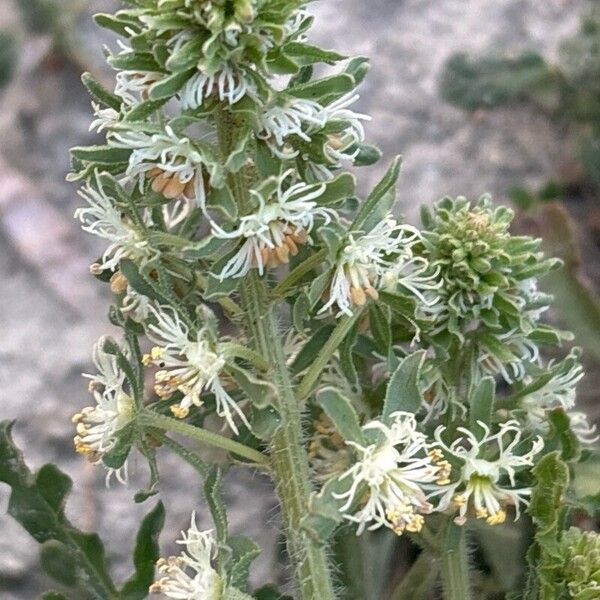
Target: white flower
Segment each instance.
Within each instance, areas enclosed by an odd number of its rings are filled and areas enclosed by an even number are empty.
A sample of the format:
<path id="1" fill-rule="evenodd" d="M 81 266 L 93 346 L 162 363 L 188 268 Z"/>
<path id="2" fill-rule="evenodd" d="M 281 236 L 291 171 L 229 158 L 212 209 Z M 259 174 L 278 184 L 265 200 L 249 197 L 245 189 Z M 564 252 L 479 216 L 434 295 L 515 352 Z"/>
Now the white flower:
<path id="1" fill-rule="evenodd" d="M 146 296 L 135 291 L 131 286 L 127 286 L 126 292 L 121 303 L 120 310 L 125 316 L 131 318 L 134 322 L 143 323 L 148 318 L 152 304 L 151 300 Z"/>
<path id="2" fill-rule="evenodd" d="M 150 306 L 151 312 L 157 320 L 157 324 L 148 325 L 148 337 L 158 345 L 143 357 L 144 365 L 155 364 L 161 369 L 155 373 L 155 392 L 162 398 L 169 398 L 174 392 L 179 391 L 184 395 L 179 404 L 171 407 L 173 414 L 179 418 L 186 418 L 191 405 L 201 406 L 203 402 L 200 396 L 204 393 L 213 393 L 215 397 L 217 414 L 225 419 L 232 430 L 237 434 L 238 430 L 233 419 L 233 414 L 237 415 L 246 425 L 250 427 L 246 417 L 233 398 L 229 395 L 224 386 L 226 360 L 213 346 L 209 340 L 205 329 L 200 329 L 193 339 L 190 339 L 190 331 L 173 308 L 160 306 L 158 310 Z"/>
<path id="3" fill-rule="evenodd" d="M 115 434 L 133 419 L 135 408 L 133 400 L 124 390 L 125 377 L 118 366 L 116 357 L 103 351 L 106 338 L 100 338 L 94 347 L 93 359 L 99 373 L 95 375 L 83 374 L 90 379 L 89 389 L 93 394 L 96 402 L 96 406 L 89 406 L 73 416 L 72 420 L 76 425 L 76 435 L 74 439 L 75 448 L 77 452 L 84 455 L 94 464 L 102 464 L 102 457 L 113 448 L 115 443 Z M 107 468 L 107 486 L 113 472 L 120 483 L 126 483 L 127 475 L 127 462 L 118 470 Z"/>
<path id="4" fill-rule="evenodd" d="M 327 123 L 323 107 L 318 102 L 305 99 L 289 98 L 283 106 L 276 105 L 267 109 L 260 117 L 260 132 L 256 135 L 260 139 L 265 140 L 274 154 L 284 159 L 296 157 L 299 152 L 285 147 L 286 139 L 292 135 L 296 135 L 305 141 L 310 142 L 312 137 L 306 132 L 312 128 L 322 129 Z"/>
<path id="5" fill-rule="evenodd" d="M 148 99 L 149 87 L 164 77 L 164 73 L 142 71 L 126 70 L 116 72 L 116 78 L 115 95 L 119 96 L 125 104 L 132 107 Z"/>
<path id="6" fill-rule="evenodd" d="M 188 80 L 181 92 L 181 100 L 184 109 L 190 109 L 194 110 L 203 105 L 203 101 L 215 93 L 220 101 L 225 101 L 231 105 L 235 104 L 248 94 L 253 95 L 257 92 L 254 83 L 241 69 L 225 63 L 218 72 L 214 73 L 199 71 Z"/>
<path id="7" fill-rule="evenodd" d="M 347 442 L 359 455 L 357 462 L 339 477 L 340 481 L 351 479 L 350 488 L 345 492 L 334 496 L 347 501 L 340 509 L 346 519 L 359 524 L 357 535 L 367 527 L 370 531 L 385 525 L 399 535 L 405 530 L 419 532 L 423 524 L 423 515 L 431 512 L 433 508 L 428 501 L 424 490 L 436 483 L 441 486 L 447 484 L 450 467 L 438 450 L 430 448 L 423 435 L 416 430 L 416 420 L 412 413 L 398 412 L 391 415 L 392 423 L 389 427 L 379 421 L 373 421 L 364 426 L 363 430 L 367 435 L 374 430 L 380 434 L 380 440 L 365 447 L 354 442 Z M 355 506 L 359 502 L 361 507 L 356 511 Z"/>
<path id="8" fill-rule="evenodd" d="M 600 435 L 597 434 L 597 425 L 590 425 L 587 415 L 585 413 L 577 411 L 574 411 L 566 413 L 570 419 L 570 423 L 571 429 L 580 442 L 586 444 L 591 444 L 595 443 L 600 439 Z"/>
<path id="9" fill-rule="evenodd" d="M 322 165 L 312 162 L 308 163 L 309 169 L 314 176 L 320 180 L 333 178 L 330 168 L 338 168 L 344 160 L 353 161 L 358 152 L 356 145 L 364 140 L 364 130 L 362 121 L 371 119 L 368 115 L 357 113 L 347 108 L 359 98 L 358 94 L 350 93 L 324 107 L 316 101 L 289 97 L 283 105 L 276 105 L 267 109 L 260 118 L 260 130 L 257 137 L 266 141 L 273 154 L 285 160 L 297 156 L 298 152 L 286 145 L 288 136 L 296 135 L 306 142 L 311 142 L 311 135 L 330 125 L 340 124 L 342 130 L 328 135 L 324 148 L 325 154 L 329 160 L 329 165 Z"/>
<path id="10" fill-rule="evenodd" d="M 110 129 L 118 123 L 120 119 L 120 113 L 114 109 L 109 107 L 105 108 L 101 108 L 99 104 L 92 102 L 92 106 L 96 119 L 93 120 L 89 128 L 90 131 L 96 131 L 99 133 L 107 129 Z"/>
<path id="11" fill-rule="evenodd" d="M 279 178 L 274 197 L 265 198 L 255 190 L 250 190 L 250 194 L 257 200 L 259 206 L 256 212 L 240 218 L 240 225 L 232 232 L 226 232 L 212 220 L 212 233 L 215 237 L 225 239 L 238 239 L 243 242 L 239 250 L 225 265 L 220 275 L 221 280 L 229 277 L 238 278 L 244 276 L 253 268 L 257 268 L 261 276 L 267 266 L 275 266 L 288 262 L 290 254 L 296 255 L 298 244 L 311 243 L 310 235 L 317 217 L 323 218 L 326 224 L 335 216 L 335 212 L 327 208 L 319 207 L 315 200 L 321 196 L 325 189 L 325 185 L 308 185 L 303 182 L 292 184 L 284 190 L 284 185 L 287 179 L 293 177 L 293 170 L 289 170 Z"/>
<path id="12" fill-rule="evenodd" d="M 410 226 L 398 224 L 391 213 L 367 234 L 361 235 L 354 233 L 349 234 L 347 243 L 338 258 L 330 286 L 329 299 L 319 312 L 324 312 L 335 304 L 339 309 L 338 316 L 342 314 L 351 315 L 353 305 L 364 306 L 368 296 L 374 299 L 379 298 L 377 289 L 382 282 L 389 286 L 394 279 L 415 293 L 422 271 L 421 265 L 415 260 L 410 249 L 418 240 L 418 232 Z M 409 264 L 417 269 L 405 277 L 401 275 L 403 268 Z"/>
<path id="13" fill-rule="evenodd" d="M 140 264 L 148 261 L 155 257 L 155 252 L 149 245 L 144 233 L 120 213 L 114 205 L 114 199 L 108 197 L 100 183 L 96 179 L 96 188 L 87 185 L 78 192 L 80 196 L 86 200 L 89 206 L 77 209 L 75 215 L 83 224 L 84 230 L 111 242 L 103 254 L 100 263 L 94 266 L 99 271 L 116 269 L 121 259 L 125 258 L 133 260 Z"/>
<path id="14" fill-rule="evenodd" d="M 166 559 L 162 558 L 157 562 L 157 569 L 163 576 L 150 587 L 150 593 L 159 593 L 176 600 L 218 600 L 222 599 L 223 585 L 221 578 L 211 563 L 216 554 L 216 543 L 212 531 L 198 531 L 195 521 L 195 513 L 192 513 L 190 527 L 177 542 L 185 547 L 178 557 L 171 556 Z"/>
<path id="15" fill-rule="evenodd" d="M 347 160 L 353 161 L 359 150 L 352 150 L 356 145 L 364 140 L 365 134 L 362 121 L 370 120 L 370 116 L 352 111 L 348 107 L 359 99 L 359 95 L 351 92 L 328 105 L 324 109 L 324 116 L 327 123 L 346 122 L 349 124 L 341 133 L 330 135 L 328 142 L 325 147 L 325 152 L 335 166 L 340 166 L 342 161 Z"/>
<path id="16" fill-rule="evenodd" d="M 140 131 L 120 131 L 112 133 L 109 140 L 111 146 L 132 149 L 126 174 L 131 179 L 139 178 L 141 190 L 146 177 L 152 180 L 152 189 L 170 199 L 174 199 L 183 195 L 188 198 L 196 198 L 200 204 L 204 197 L 204 188 L 202 175 L 203 157 L 200 152 L 187 137 L 178 137 L 170 126 L 166 126 L 163 133 L 151 134 Z"/>
<path id="17" fill-rule="evenodd" d="M 521 454 L 513 453 L 521 445 L 522 431 L 517 421 L 512 420 L 500 425 L 499 433 L 491 434 L 489 428 L 482 421 L 477 423 L 483 431 L 483 436 L 480 440 L 470 431 L 461 427 L 457 430 L 465 436 L 459 437 L 448 447 L 440 437 L 445 428 L 441 425 L 434 434 L 438 443 L 446 452 L 463 462 L 459 480 L 447 489 L 440 500 L 437 510 L 442 512 L 451 506 L 459 512 L 454 521 L 460 525 L 465 524 L 468 508 L 473 507 L 476 518 L 483 519 L 490 525 L 502 524 L 506 518 L 506 505 L 514 505 L 516 513 L 515 520 L 519 518 L 521 504 L 528 505 L 527 497 L 531 495 L 531 488 L 516 489 L 515 476 L 516 469 L 533 466 L 534 457 L 543 449 L 543 440 L 539 437 L 535 438 L 529 450 Z M 506 437 L 511 441 L 505 447 Z"/>
<path id="18" fill-rule="evenodd" d="M 485 340 L 482 344 L 480 353 L 477 359 L 483 372 L 493 376 L 500 375 L 509 384 L 522 379 L 526 373 L 525 363 L 538 363 L 540 358 L 539 349 L 536 343 L 530 340 L 515 329 L 501 334 L 493 334 L 498 343 L 503 348 L 503 352 L 508 353 L 506 357 L 496 355 L 495 348 L 490 348 L 485 345 Z"/>
<path id="19" fill-rule="evenodd" d="M 584 376 L 584 370 L 580 363 L 569 358 L 566 363 L 560 365 L 556 373 L 542 386 L 526 395 L 523 401 L 524 405 L 528 407 L 554 408 L 560 407 L 566 410 L 572 409 L 575 405 L 576 399 L 576 387 L 578 383 Z M 549 368 L 554 367 L 551 361 Z"/>

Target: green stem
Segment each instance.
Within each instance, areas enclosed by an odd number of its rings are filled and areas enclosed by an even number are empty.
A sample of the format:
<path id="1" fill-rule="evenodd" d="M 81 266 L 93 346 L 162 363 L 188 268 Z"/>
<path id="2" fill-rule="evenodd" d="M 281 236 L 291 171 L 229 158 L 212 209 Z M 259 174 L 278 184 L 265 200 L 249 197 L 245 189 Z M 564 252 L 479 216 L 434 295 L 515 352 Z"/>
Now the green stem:
<path id="1" fill-rule="evenodd" d="M 247 315 L 249 332 L 257 350 L 268 360 L 273 370 L 273 379 L 279 393 L 278 409 L 281 416 L 281 424 L 272 440 L 271 459 L 275 481 L 281 502 L 286 531 L 288 552 L 294 565 L 300 600 L 333 600 L 334 594 L 328 566 L 328 559 L 324 548 L 313 541 L 301 528 L 301 521 L 308 512 L 308 505 L 311 488 L 308 458 L 303 442 L 300 404 L 294 394 L 292 384 L 286 365 L 279 328 L 272 308 L 267 308 L 267 291 L 263 281 L 253 271 L 246 278 L 242 286 L 242 299 Z"/>
<path id="2" fill-rule="evenodd" d="M 167 436 L 161 430 L 150 430 L 153 436 L 157 438 L 161 444 L 168 447 L 181 457 L 185 461 L 193 467 L 202 477 L 207 477 L 210 468 L 200 458 L 197 454 L 189 450 L 173 439 Z"/>
<path id="3" fill-rule="evenodd" d="M 228 451 L 234 454 L 249 460 L 264 468 L 268 466 L 268 459 L 260 452 L 228 438 L 217 434 L 188 424 L 179 420 L 156 413 L 147 409 L 145 409 L 139 412 L 137 418 L 141 426 L 149 427 L 180 434 L 206 444 L 212 445 Z"/>
<path id="4" fill-rule="evenodd" d="M 289 291 L 293 289 L 296 284 L 308 273 L 315 267 L 323 262 L 327 256 L 327 250 L 321 250 L 316 252 L 290 272 L 287 277 L 274 287 L 271 294 L 273 298 L 280 298 L 285 296 Z"/>
<path id="5" fill-rule="evenodd" d="M 469 569 L 467 553 L 466 535 L 464 527 L 458 526 L 450 521 L 444 535 L 444 543 L 441 555 L 442 563 L 442 575 L 445 600 L 468 600 L 471 598 L 469 582 Z"/>
<path id="6" fill-rule="evenodd" d="M 310 538 L 301 528 L 301 521 L 307 513 L 311 487 L 308 456 L 303 443 L 300 403 L 295 396 L 286 363 L 281 336 L 273 306 L 266 286 L 255 271 L 251 271 L 243 280 L 240 287 L 242 305 L 246 318 L 248 332 L 256 351 L 265 359 L 272 369 L 272 379 L 278 391 L 278 409 L 281 419 L 281 424 L 272 438 L 270 454 L 274 478 L 280 500 L 285 527 L 288 553 L 293 564 L 298 591 L 298 600 L 334 600 L 334 593 L 325 548 Z M 218 138 L 224 165 L 232 148 L 233 129 L 240 125 L 234 116 L 220 105 L 215 114 Z M 227 181 L 242 215 L 249 209 L 248 183 L 244 180 L 244 171 L 228 174 Z"/>
<path id="7" fill-rule="evenodd" d="M 311 365 L 301 381 L 297 390 L 297 394 L 298 400 L 303 401 L 310 395 L 322 372 L 329 362 L 334 353 L 353 326 L 362 312 L 357 309 L 352 316 L 343 316 L 339 321 L 331 335 Z"/>

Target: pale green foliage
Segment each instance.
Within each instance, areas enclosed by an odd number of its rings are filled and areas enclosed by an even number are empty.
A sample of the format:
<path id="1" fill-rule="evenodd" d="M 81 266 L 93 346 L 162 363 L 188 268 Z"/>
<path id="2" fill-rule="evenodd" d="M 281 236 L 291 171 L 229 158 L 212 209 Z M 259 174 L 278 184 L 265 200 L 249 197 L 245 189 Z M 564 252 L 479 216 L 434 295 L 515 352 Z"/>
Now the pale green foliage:
<path id="1" fill-rule="evenodd" d="M 221 485 L 223 471 L 236 461 L 271 474 L 281 503 L 284 535 L 299 600 L 332 600 L 336 595 L 326 550 L 345 520 L 361 531 L 381 528 L 420 542 L 434 565 L 440 552 L 447 597 L 468 600 L 470 588 L 464 528 L 479 518 L 488 527 L 516 517 L 531 495 L 539 505 L 538 486 L 552 485 L 532 460 L 576 461 L 581 452 L 570 414 L 580 373 L 575 353 L 559 365 L 545 363 L 538 347 L 557 344 L 566 337 L 539 320 L 550 299 L 536 290 L 537 279 L 558 264 L 542 257 L 537 239 L 510 235 L 511 212 L 485 198 L 472 203 L 463 198 L 443 200 L 424 216 L 422 230 L 400 222 L 393 214 L 400 161 L 396 158 L 364 202 L 356 198 L 355 178 L 343 169 L 377 161 L 379 152 L 364 142 L 366 116 L 355 110 L 356 90 L 369 68 L 364 57 L 350 59 L 307 43 L 306 33 L 312 21 L 301 0 L 134 0 L 114 15 L 97 15 L 97 22 L 122 36 L 122 46 L 107 59 L 117 72 L 114 92 L 106 89 L 88 73 L 83 80 L 94 99 L 94 129 L 106 138 L 102 145 L 73 148 L 73 180 L 81 181 L 84 207 L 77 212 L 85 230 L 105 240 L 106 249 L 90 269 L 112 291 L 111 324 L 122 330 L 124 342 L 103 338 L 94 352 L 96 372 L 89 376 L 93 404 L 77 414 L 76 450 L 124 480 L 130 452 L 139 452 L 149 461 L 150 485 L 135 497 L 139 502 L 160 491 L 159 456 L 164 447 L 191 464 L 205 481 L 205 500 L 215 522 L 215 532 L 199 531 L 193 521 L 182 539 L 185 555 L 160 561 L 153 589 L 173 598 L 273 598 L 278 593 L 267 587 L 253 593 L 248 584 L 249 568 L 259 549 L 250 539 L 230 535 Z M 358 596 L 357 588 L 381 590 L 383 581 L 362 585 L 358 573 L 380 573 L 359 550 L 358 541 L 343 551 L 344 594 Z M 169 432 L 224 450 L 219 465 L 170 437 Z M 420 593 L 437 579 L 437 566 Z M 313 65 L 334 66 L 323 75 Z"/>

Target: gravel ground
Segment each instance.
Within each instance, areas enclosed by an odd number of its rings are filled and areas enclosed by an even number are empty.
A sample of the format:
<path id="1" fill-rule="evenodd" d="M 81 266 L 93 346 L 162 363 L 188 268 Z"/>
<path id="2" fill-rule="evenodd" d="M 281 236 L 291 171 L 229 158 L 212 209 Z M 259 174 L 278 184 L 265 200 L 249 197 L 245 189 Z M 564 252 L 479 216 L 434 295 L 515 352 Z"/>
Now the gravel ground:
<path id="1" fill-rule="evenodd" d="M 109 547 L 109 557 L 119 578 L 125 577 L 129 569 L 127 557 L 138 516 L 150 506 L 134 506 L 130 498 L 137 487 L 145 485 L 146 472 L 134 464 L 131 488 L 104 488 L 102 472 L 88 466 L 72 453 L 70 415 L 88 400 L 80 373 L 89 369 L 91 346 L 98 336 L 109 331 L 105 318 L 107 304 L 98 285 L 85 275 L 88 262 L 98 254 L 100 246 L 80 232 L 71 215 L 78 201 L 74 188 L 64 183 L 70 145 L 91 143 L 89 103 L 78 80 L 79 65 L 39 62 L 49 48 L 48 38 L 24 38 L 18 77 L 0 99 L 0 136 L 3 142 L 0 158 L 0 329 L 2 336 L 0 359 L 1 418 L 17 418 L 16 437 L 32 467 L 55 460 L 76 482 L 68 512 L 81 527 L 97 528 Z M 543 116 L 528 108 L 499 110 L 471 118 L 442 102 L 435 89 L 443 61 L 455 51 L 539 49 L 552 57 L 561 38 L 577 30 L 580 0 L 324 0 L 312 6 L 318 18 L 313 37 L 338 50 L 372 57 L 372 71 L 361 94 L 360 108 L 374 116 L 367 129 L 370 139 L 381 147 L 388 158 L 399 151 L 406 157 L 400 192 L 404 212 L 413 220 L 419 203 L 433 201 L 445 194 L 478 195 L 488 190 L 501 200 L 506 189 L 519 181 L 535 185 L 546 181 L 565 152 L 565 137 Z M 229 476 L 226 488 L 233 531 L 253 536 L 265 548 L 252 576 L 262 582 L 279 576 L 276 547 L 276 504 L 266 480 L 238 470 Z M 5 514 L 7 490 L 0 485 L 0 596 L 6 600 L 30 600 L 48 583 L 39 572 L 36 544 Z M 199 509 L 203 523 L 208 523 L 195 476 L 166 455 L 161 459 L 163 496 L 170 511 L 163 541 L 166 547 L 184 525 L 192 509 Z M 78 61 L 98 70 L 102 39 L 86 14 L 78 23 Z M 0 26 L 18 27 L 12 0 L 0 0 Z M 386 168 L 383 163 L 363 172 L 363 190 Z M 108 2 L 91 1 L 94 10 L 112 5 Z"/>

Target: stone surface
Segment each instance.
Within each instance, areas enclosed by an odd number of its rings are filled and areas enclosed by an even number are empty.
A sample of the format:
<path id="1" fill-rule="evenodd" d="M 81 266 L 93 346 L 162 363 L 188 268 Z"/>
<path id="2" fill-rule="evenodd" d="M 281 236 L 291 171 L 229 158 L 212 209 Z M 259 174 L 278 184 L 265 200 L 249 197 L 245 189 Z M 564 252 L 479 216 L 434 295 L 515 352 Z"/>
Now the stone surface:
<path id="1" fill-rule="evenodd" d="M 87 276 L 87 266 L 102 250 L 101 243 L 82 234 L 72 215 L 79 202 L 74 187 L 65 183 L 69 146 L 91 143 L 89 102 L 78 78 L 83 64 L 101 77 L 108 77 L 99 60 L 101 45 L 108 39 L 92 25 L 88 12 L 78 18 L 76 64 L 50 64 L 42 60 L 51 44 L 47 37 L 24 37 L 18 77 L 0 99 L 0 137 L 3 141 L 0 162 L 0 329 L 1 333 L 0 360 L 1 417 L 18 419 L 14 435 L 34 468 L 52 459 L 76 481 L 68 513 L 80 526 L 99 530 L 109 549 L 109 557 L 120 580 L 129 573 L 128 553 L 139 517 L 153 502 L 134 506 L 130 496 L 147 482 L 142 460 L 133 463 L 131 488 L 104 488 L 103 474 L 72 454 L 70 415 L 89 401 L 80 373 L 88 370 L 92 345 L 99 335 L 111 331 L 105 320 L 107 301 L 98 284 Z M 577 29 L 580 0 L 324 0 L 311 6 L 318 18 L 313 37 L 342 52 L 371 55 L 372 71 L 361 93 L 360 109 L 374 116 L 368 127 L 369 140 L 381 146 L 388 158 L 400 151 L 406 158 L 400 189 L 403 210 L 413 220 L 419 203 L 432 201 L 447 193 L 475 195 L 491 190 L 500 200 L 508 187 L 518 182 L 540 183 L 550 175 L 564 148 L 563 136 L 545 116 L 526 108 L 499 110 L 471 118 L 447 105 L 438 96 L 436 85 L 443 62 L 452 52 L 534 48 L 554 55 L 559 39 Z M 265 478 L 237 469 L 228 476 L 226 490 L 232 529 L 255 538 L 265 548 L 252 575 L 256 582 L 278 578 L 276 501 Z M 36 544 L 5 514 L 6 488 L 0 484 L 0 597 L 7 600 L 31 600 L 48 584 L 39 570 Z M 162 494 L 170 512 L 162 540 L 165 553 L 175 548 L 173 542 L 195 508 L 203 526 L 210 526 L 196 476 L 165 451 L 161 452 Z M 0 27 L 18 27 L 14 2 L 0 0 Z M 364 190 L 385 168 L 384 162 L 362 172 Z M 111 1 L 91 1 L 92 9 L 110 9 Z"/>

